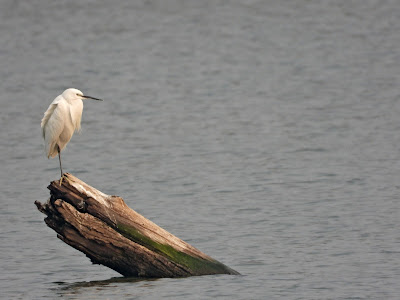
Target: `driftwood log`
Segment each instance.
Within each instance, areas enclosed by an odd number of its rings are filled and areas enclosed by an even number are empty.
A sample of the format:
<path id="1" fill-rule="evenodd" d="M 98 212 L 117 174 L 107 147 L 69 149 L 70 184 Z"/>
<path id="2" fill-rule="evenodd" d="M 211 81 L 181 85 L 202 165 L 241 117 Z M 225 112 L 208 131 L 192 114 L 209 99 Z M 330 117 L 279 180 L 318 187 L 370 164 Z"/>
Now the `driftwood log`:
<path id="1" fill-rule="evenodd" d="M 45 204 L 35 201 L 37 208 L 46 215 L 45 221 L 48 226 L 57 232 L 58 236 L 62 241 L 86 254 L 93 263 L 105 265 L 125 276 L 150 277 L 183 277 L 197 275 L 220 274 L 240 274 L 234 270 L 215 260 L 150 221 L 127 206 L 121 197 L 110 196 L 103 193 L 70 174 L 65 173 L 61 185 L 59 181 L 53 181 L 49 186 L 51 198 Z"/>

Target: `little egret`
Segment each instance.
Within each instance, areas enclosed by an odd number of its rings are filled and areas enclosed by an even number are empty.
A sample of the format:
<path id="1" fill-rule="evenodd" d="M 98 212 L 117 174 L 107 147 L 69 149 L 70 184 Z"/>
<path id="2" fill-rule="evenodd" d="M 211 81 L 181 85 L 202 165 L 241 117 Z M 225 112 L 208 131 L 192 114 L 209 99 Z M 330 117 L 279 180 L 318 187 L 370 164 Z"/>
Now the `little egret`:
<path id="1" fill-rule="evenodd" d="M 74 132 L 80 130 L 83 105 L 82 99 L 90 99 L 102 101 L 101 99 L 96 98 L 85 95 L 78 89 L 70 88 L 64 91 L 61 95 L 57 96 L 47 109 L 41 122 L 42 134 L 45 141 L 45 150 L 48 158 L 55 157 L 58 153 L 61 173 L 61 179 L 62 181 L 63 174 L 61 160 L 61 155 L 60 153 L 65 147 L 70 140 Z"/>

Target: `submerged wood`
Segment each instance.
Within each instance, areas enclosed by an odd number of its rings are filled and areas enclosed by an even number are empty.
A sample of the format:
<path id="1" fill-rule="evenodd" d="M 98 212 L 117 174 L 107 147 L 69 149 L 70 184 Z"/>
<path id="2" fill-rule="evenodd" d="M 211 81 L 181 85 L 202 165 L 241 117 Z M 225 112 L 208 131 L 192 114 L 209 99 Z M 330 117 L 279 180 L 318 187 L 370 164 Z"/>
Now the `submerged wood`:
<path id="1" fill-rule="evenodd" d="M 35 203 L 39 210 L 46 215 L 45 221 L 48 226 L 57 232 L 57 236 L 66 243 L 86 254 L 93 263 L 105 265 L 125 276 L 152 277 L 183 277 L 197 275 L 222 274 L 240 274 L 234 270 L 215 260 L 150 221 L 127 206 L 121 197 L 109 196 L 90 186 L 73 175 L 66 173 L 63 178 L 62 184 L 58 181 L 54 181 L 48 186 L 51 196 L 47 203 L 43 204 L 36 200 Z"/>

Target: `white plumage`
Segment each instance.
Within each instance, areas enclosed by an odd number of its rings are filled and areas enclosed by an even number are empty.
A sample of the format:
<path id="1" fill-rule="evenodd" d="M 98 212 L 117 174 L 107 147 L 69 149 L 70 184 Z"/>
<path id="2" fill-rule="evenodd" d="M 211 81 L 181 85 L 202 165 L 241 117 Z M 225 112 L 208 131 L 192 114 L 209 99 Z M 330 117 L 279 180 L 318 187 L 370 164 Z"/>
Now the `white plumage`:
<path id="1" fill-rule="evenodd" d="M 74 132 L 80 130 L 83 107 L 82 99 L 102 100 L 92 97 L 83 95 L 81 91 L 73 88 L 69 88 L 60 95 L 56 97 L 44 114 L 44 116 L 41 122 L 42 133 L 45 143 L 45 150 L 48 158 L 52 157 L 52 158 L 59 154 L 61 177 L 63 176 L 60 153 L 65 147 L 70 140 Z"/>

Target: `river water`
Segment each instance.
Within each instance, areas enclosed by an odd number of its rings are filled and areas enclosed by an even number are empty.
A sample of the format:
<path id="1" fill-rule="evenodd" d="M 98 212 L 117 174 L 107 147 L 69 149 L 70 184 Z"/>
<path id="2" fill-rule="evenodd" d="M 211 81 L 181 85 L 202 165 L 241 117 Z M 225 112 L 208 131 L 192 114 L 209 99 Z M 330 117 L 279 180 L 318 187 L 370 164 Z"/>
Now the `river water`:
<path id="1" fill-rule="evenodd" d="M 18 1 L 0 1 L 0 134 L 1 176 L 0 221 L 1 299 L 343 299 L 398 299 L 400 292 L 400 162 L 400 5 L 398 1 L 359 0 L 235 1 Z M 119 274 L 103 266 L 94 265 L 80 252 L 58 240 L 54 231 L 48 228 L 32 202 L 48 200 L 48 182 L 59 178 L 58 160 L 45 158 L 40 128 L 41 119 L 50 102 L 67 87 L 75 87 L 92 96 L 102 98 L 103 102 L 85 102 L 81 135 L 75 134 L 63 154 L 63 169 L 106 193 L 122 196 L 128 205 L 162 227 L 242 274 L 154 280 L 123 279 Z"/>

